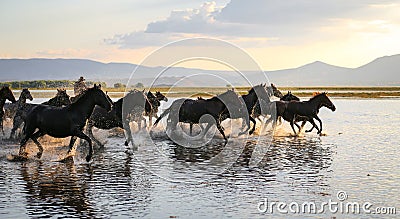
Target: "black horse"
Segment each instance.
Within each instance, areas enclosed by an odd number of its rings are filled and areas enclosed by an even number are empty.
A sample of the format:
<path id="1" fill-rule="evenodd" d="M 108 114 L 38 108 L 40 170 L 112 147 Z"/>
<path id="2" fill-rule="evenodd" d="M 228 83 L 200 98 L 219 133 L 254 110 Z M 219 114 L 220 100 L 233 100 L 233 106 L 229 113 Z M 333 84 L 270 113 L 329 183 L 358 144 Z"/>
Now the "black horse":
<path id="1" fill-rule="evenodd" d="M 253 113 L 254 114 L 252 114 L 254 118 L 259 120 L 260 121 L 261 121 L 260 116 L 264 116 L 268 114 L 268 112 L 267 114 L 268 110 L 266 110 L 267 112 L 263 113 L 261 111 L 260 102 L 259 100 L 254 108 Z M 290 101 L 294 100 L 299 101 L 301 100 L 296 96 L 291 93 L 291 91 L 288 91 L 288 93 L 284 95 L 281 94 L 279 90 L 278 90 L 281 95 L 277 95 L 276 97 L 280 96 L 280 101 Z M 266 107 L 273 107 L 269 104 L 271 104 L 271 102 L 267 100 L 260 100 L 263 101 L 266 105 Z M 276 119 L 280 119 L 280 117 L 276 117 Z M 274 94 L 275 96 L 275 93 Z"/>
<path id="2" fill-rule="evenodd" d="M 93 153 L 93 149 L 91 139 L 86 135 L 82 131 L 95 106 L 98 105 L 104 108 L 108 111 L 110 111 L 112 105 L 106 95 L 101 89 L 101 86 L 94 85 L 94 87 L 87 89 L 83 95 L 74 103 L 64 107 L 57 107 L 45 105 L 38 105 L 31 109 L 26 116 L 24 129 L 23 131 L 25 135 L 20 144 L 19 156 L 27 157 L 27 153 L 25 152 L 26 144 L 29 139 L 32 139 L 39 149 L 39 151 L 36 156 L 41 159 L 43 148 L 37 139 L 45 134 L 58 138 L 63 138 L 71 136 L 68 154 L 72 151 L 75 142 L 78 137 L 89 142 L 89 152 L 86 157 L 86 161 L 90 161 Z"/>
<path id="3" fill-rule="evenodd" d="M 127 140 L 125 141 L 125 145 L 128 146 L 129 142 L 132 142 L 132 136 L 131 131 L 129 127 L 129 114 L 134 110 L 141 111 L 142 115 L 145 107 L 146 109 L 145 105 L 150 104 L 143 92 L 135 90 L 128 92 L 126 96 L 113 103 L 112 111 L 107 111 L 106 109 L 99 107 L 95 107 L 92 114 L 89 119 L 87 125 L 86 130 L 90 138 L 99 146 L 104 146 L 101 142 L 95 138 L 92 131 L 93 127 L 107 130 L 118 127 L 124 129 L 127 136 Z"/>
<path id="4" fill-rule="evenodd" d="M 4 115 L 4 119 L 9 118 L 11 119 L 14 118 L 16 112 L 20 106 L 26 103 L 26 100 L 28 100 L 32 101 L 33 99 L 33 98 L 30 92 L 27 88 L 23 88 L 25 89 L 22 89 L 20 95 L 18 99 L 15 103 L 5 103 L 4 107 L 5 113 Z"/>
<path id="5" fill-rule="evenodd" d="M 248 128 L 239 134 L 240 135 L 245 133 L 250 129 L 250 125 L 249 121 L 253 122 L 253 126 L 252 128 L 249 132 L 250 136 L 254 131 L 256 126 L 256 120 L 253 118 L 252 113 L 256 103 L 259 103 L 259 99 L 265 100 L 269 102 L 268 90 L 267 89 L 263 84 L 252 87 L 248 92 L 248 94 L 242 95 L 241 96 L 246 106 L 248 119 L 244 120 L 246 123 L 247 127 Z M 229 111 L 225 110 L 220 119 L 222 121 L 221 122 L 229 118 L 234 119 L 242 118 L 240 117 L 243 115 L 238 115 L 239 117 L 238 118 L 233 115 L 230 115 Z M 205 133 L 207 133 L 209 129 L 205 128 Z"/>
<path id="6" fill-rule="evenodd" d="M 294 128 L 294 123 L 299 129 L 300 133 L 301 129 L 307 121 L 311 123 L 314 126 L 306 132 L 311 132 L 315 126 L 317 130 L 320 135 L 322 131 L 322 122 L 318 115 L 320 107 L 326 107 L 333 111 L 337 110 L 335 106 L 328 97 L 326 92 L 322 92 L 324 93 L 319 93 L 314 96 L 307 101 L 291 101 L 287 103 L 286 108 L 284 112 L 282 117 L 287 121 L 289 121 L 292 128 L 296 136 L 297 133 Z M 298 121 L 303 121 L 301 128 L 295 123 Z M 320 122 L 320 128 L 315 124 L 314 119 Z"/>
<path id="7" fill-rule="evenodd" d="M 0 127 L 3 134 L 4 136 L 3 121 L 3 117 L 5 113 L 4 111 L 4 107 L 6 100 L 8 100 L 15 104 L 16 100 L 11 90 L 8 86 L 5 86 L 0 89 Z"/>
<path id="8" fill-rule="evenodd" d="M 245 107 L 243 102 L 233 90 L 229 90 L 222 94 L 216 96 L 209 99 L 200 99 L 196 100 L 190 99 L 179 99 L 173 102 L 171 106 L 163 112 L 160 116 L 155 122 L 153 126 L 154 128 L 160 120 L 168 114 L 167 125 L 167 129 L 175 130 L 178 123 L 180 122 L 194 124 L 198 124 L 203 116 L 208 115 L 212 117 L 216 124 L 217 128 L 224 138 L 225 142 L 227 142 L 227 139 L 224 133 L 223 127 L 221 125 L 221 118 L 223 113 L 228 109 L 231 114 L 235 117 L 235 115 L 242 114 Z M 206 129 L 208 130 L 214 123 L 209 121 Z M 248 119 L 248 117 L 244 117 L 243 119 Z M 247 120 L 247 124 L 249 123 Z"/>
<path id="9" fill-rule="evenodd" d="M 39 104 L 25 103 L 20 103 L 18 107 L 13 118 L 13 127 L 11 131 L 10 138 L 11 139 L 15 138 L 15 134 L 18 129 L 19 129 L 24 122 L 27 112 L 28 112 L 34 107 L 38 105 Z M 57 89 L 57 93 L 56 96 L 47 101 L 42 103 L 42 104 L 47 105 L 59 107 L 64 106 L 71 104 L 70 98 L 65 89 Z"/>

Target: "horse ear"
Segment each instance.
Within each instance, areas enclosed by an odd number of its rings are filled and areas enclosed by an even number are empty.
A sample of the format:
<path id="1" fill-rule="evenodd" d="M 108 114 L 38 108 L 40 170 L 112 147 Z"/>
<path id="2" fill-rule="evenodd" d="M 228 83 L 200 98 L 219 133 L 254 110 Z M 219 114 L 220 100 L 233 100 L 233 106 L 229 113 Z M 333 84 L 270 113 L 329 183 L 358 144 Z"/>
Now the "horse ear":
<path id="1" fill-rule="evenodd" d="M 99 82 L 98 89 L 101 89 L 101 84 Z"/>

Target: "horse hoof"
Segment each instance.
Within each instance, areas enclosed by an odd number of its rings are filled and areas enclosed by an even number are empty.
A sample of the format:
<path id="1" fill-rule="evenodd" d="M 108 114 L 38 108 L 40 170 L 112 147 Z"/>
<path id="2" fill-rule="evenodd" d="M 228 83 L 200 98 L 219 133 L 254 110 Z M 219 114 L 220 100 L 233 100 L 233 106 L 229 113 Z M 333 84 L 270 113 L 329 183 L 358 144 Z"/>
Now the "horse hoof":
<path id="1" fill-rule="evenodd" d="M 127 146 L 129 145 L 128 141 L 125 141 L 124 145 L 125 143 L 125 146 Z"/>
<path id="2" fill-rule="evenodd" d="M 311 132 L 311 130 L 305 130 L 306 134 L 307 133 Z"/>
<path id="3" fill-rule="evenodd" d="M 249 135 L 252 135 L 254 132 L 254 130 L 250 131 L 249 130 Z"/>

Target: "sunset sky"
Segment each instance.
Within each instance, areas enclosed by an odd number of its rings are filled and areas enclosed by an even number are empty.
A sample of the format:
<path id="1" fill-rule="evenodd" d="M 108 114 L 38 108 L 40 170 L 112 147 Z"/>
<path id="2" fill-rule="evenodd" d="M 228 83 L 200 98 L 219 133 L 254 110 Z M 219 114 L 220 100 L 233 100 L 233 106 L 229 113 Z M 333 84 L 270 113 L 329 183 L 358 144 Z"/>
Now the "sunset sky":
<path id="1" fill-rule="evenodd" d="M 264 70 L 270 70 L 290 68 L 316 61 L 322 61 L 330 64 L 347 67 L 357 67 L 367 63 L 378 57 L 400 53 L 400 1 L 388 0 L 333 0 L 329 1 L 313 0 L 292 0 L 288 1 L 276 0 L 226 0 L 211 2 L 188 0 L 115 0 L 111 1 L 99 0 L 41 0 L 37 1 L 25 0 L 1 0 L 0 5 L 0 58 L 83 58 L 106 62 L 122 62 L 139 63 L 154 50 L 170 42 L 191 37 L 210 37 L 225 40 L 244 49 L 257 61 Z"/>

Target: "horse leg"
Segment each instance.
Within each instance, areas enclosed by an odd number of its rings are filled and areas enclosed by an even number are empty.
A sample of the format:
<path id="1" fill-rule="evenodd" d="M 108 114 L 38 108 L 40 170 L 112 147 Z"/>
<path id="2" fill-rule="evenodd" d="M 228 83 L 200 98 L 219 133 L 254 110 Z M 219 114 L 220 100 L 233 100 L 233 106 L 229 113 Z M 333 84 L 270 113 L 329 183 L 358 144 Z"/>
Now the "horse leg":
<path id="1" fill-rule="evenodd" d="M 88 135 L 98 146 L 103 147 L 105 146 L 97 139 L 95 137 L 93 134 L 92 127 L 93 129 L 93 124 L 89 123 L 88 123 L 87 127 L 87 131 Z M 72 138 L 71 139 L 72 141 Z"/>
<path id="2" fill-rule="evenodd" d="M 222 135 L 225 141 L 226 144 L 228 141 L 224 133 L 224 130 L 220 123 L 220 121 L 216 119 L 216 125 L 218 129 Z"/>
<path id="3" fill-rule="evenodd" d="M 147 128 L 147 124 L 146 120 L 142 115 L 142 119 L 144 123 L 144 128 L 146 129 Z"/>
<path id="4" fill-rule="evenodd" d="M 302 122 L 302 123 L 300 127 L 299 131 L 300 133 L 303 129 L 307 121 L 305 120 L 303 121 Z"/>
<path id="5" fill-rule="evenodd" d="M 28 134 L 26 134 L 22 140 L 21 139 L 19 151 L 19 156 L 27 157 L 28 153 L 24 150 L 26 150 L 26 144 L 30 137 L 30 136 L 32 133 Z"/>
<path id="6" fill-rule="evenodd" d="M 152 122 L 152 115 L 150 113 L 149 118 L 149 128 L 151 126 Z"/>
<path id="7" fill-rule="evenodd" d="M 279 123 L 280 126 L 282 124 L 282 120 L 281 116 L 278 116 L 277 120 Z"/>
<path id="8" fill-rule="evenodd" d="M 316 115 L 313 117 L 318 120 L 320 124 L 320 125 L 319 133 L 317 134 L 321 134 L 322 132 L 322 122 L 320 118 Z"/>
<path id="9" fill-rule="evenodd" d="M 14 139 L 16 137 L 15 134 L 16 130 L 21 126 L 22 122 L 23 122 L 21 117 L 19 116 L 14 116 L 13 121 L 13 127 L 11 131 L 10 138 L 10 139 Z"/>
<path id="10" fill-rule="evenodd" d="M 39 141 L 36 139 L 44 135 L 44 133 L 42 133 L 39 129 L 38 131 L 33 134 L 32 134 L 31 138 L 33 141 L 37 146 L 39 150 L 39 151 L 36 156 L 39 160 L 40 159 L 43 153 L 43 148 Z"/>
<path id="11" fill-rule="evenodd" d="M 72 136 L 70 140 L 69 146 L 69 150 L 68 150 L 67 154 L 69 154 L 73 151 L 74 145 L 77 139 L 77 136 Z"/>
<path id="12" fill-rule="evenodd" d="M 310 129 L 305 131 L 305 132 L 309 133 L 307 132 L 313 132 L 311 131 L 315 128 L 314 124 Z M 306 121 L 303 122 L 306 123 L 307 119 Z M 311 121 L 310 123 L 312 124 Z M 312 119 L 312 118 L 311 117 L 311 119 Z"/>
<path id="13" fill-rule="evenodd" d="M 130 121 L 125 121 L 123 127 L 125 130 L 125 132 L 127 136 L 127 138 L 124 144 L 126 145 L 124 146 L 128 146 L 130 141 L 131 143 L 132 141 L 132 145 L 133 143 L 132 134 L 130 129 L 129 122 Z"/>
<path id="14" fill-rule="evenodd" d="M 91 139 L 81 131 L 80 131 L 75 135 L 78 137 L 87 141 L 89 145 L 89 152 L 87 156 L 86 155 L 86 160 L 88 163 L 91 159 L 93 154 L 93 147 Z"/>
<path id="15" fill-rule="evenodd" d="M 312 130 L 314 127 L 317 129 L 317 133 L 320 134 L 320 129 L 319 128 L 315 123 L 313 119 L 314 118 L 309 118 L 309 120 L 308 120 L 313 126 L 313 128 L 309 130 Z"/>
<path id="16" fill-rule="evenodd" d="M 294 127 L 295 122 L 295 118 L 293 118 L 290 122 L 291 127 L 295 135 L 297 136 L 297 134 Z"/>
<path id="17" fill-rule="evenodd" d="M 256 124 L 256 120 L 250 116 L 249 117 L 250 121 L 253 123 L 253 127 L 251 131 L 250 130 L 249 135 L 253 134 L 255 130 Z"/>
<path id="18" fill-rule="evenodd" d="M 192 136 L 193 124 L 194 123 L 190 123 L 190 136 Z"/>

